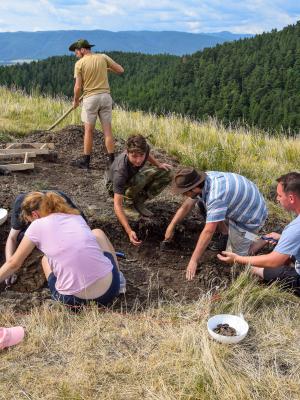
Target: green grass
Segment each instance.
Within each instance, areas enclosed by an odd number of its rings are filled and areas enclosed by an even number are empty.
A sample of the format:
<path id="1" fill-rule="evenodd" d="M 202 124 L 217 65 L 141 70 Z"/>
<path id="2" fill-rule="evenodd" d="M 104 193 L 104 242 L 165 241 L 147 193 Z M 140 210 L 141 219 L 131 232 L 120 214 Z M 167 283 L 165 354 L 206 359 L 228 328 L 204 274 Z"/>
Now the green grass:
<path id="1" fill-rule="evenodd" d="M 219 299 L 207 295 L 190 304 L 153 302 L 143 311 L 116 312 L 112 309 L 106 311 L 90 308 L 76 315 L 59 305 L 35 308 L 28 315 L 4 312 L 0 316 L 0 326 L 23 325 L 26 329 L 26 338 L 20 345 L 1 352 L 0 375 L 0 399 L 117 400 L 121 399 L 178 400 L 269 400 L 278 399 L 295 400 L 300 398 L 300 334 L 299 325 L 300 313 L 299 300 L 289 293 L 281 292 L 277 286 L 265 287 L 249 276 L 247 271 L 238 277 L 227 290 L 220 293 Z M 279 175 L 299 168 L 300 140 L 268 137 L 261 132 L 240 129 L 226 129 L 215 120 L 203 123 L 172 115 L 158 116 L 116 108 L 113 113 L 113 127 L 116 135 L 125 138 L 136 132 L 146 135 L 153 145 L 179 157 L 181 163 L 204 169 L 236 171 L 253 179 L 264 193 L 268 194 L 270 186 Z M 0 141 L 8 141 L 11 135 L 25 135 L 33 131 L 46 129 L 72 105 L 68 101 L 37 96 L 25 96 L 20 92 L 0 88 L 1 115 L 0 120 Z M 209 338 L 205 325 L 209 315 L 223 312 L 242 313 L 250 326 L 249 334 L 242 343 L 232 346 L 220 345 Z M 290 217 L 270 201 L 271 218 L 284 222 Z M 57 129 L 69 124 L 80 124 L 80 112 L 78 108 Z"/>

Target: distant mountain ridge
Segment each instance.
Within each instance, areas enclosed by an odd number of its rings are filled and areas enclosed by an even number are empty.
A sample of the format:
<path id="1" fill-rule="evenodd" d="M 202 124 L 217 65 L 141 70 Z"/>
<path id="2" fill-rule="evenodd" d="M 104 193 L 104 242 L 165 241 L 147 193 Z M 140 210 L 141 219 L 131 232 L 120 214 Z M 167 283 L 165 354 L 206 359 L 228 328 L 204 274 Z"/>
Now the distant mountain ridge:
<path id="1" fill-rule="evenodd" d="M 125 31 L 115 32 L 103 30 L 93 30 L 89 31 L 75 30 L 68 31 L 10 32 L 0 32 L 0 44 L 2 51 L 1 58 L 3 61 L 24 59 L 44 59 L 51 56 L 70 54 L 68 48 L 70 44 L 80 38 L 85 38 L 95 45 L 95 51 L 111 51 L 140 52 L 146 54 L 161 54 L 165 53 L 175 55 L 191 54 L 207 47 L 211 47 L 229 41 L 237 40 L 254 36 L 249 34 L 234 34 L 230 32 L 204 33 L 192 33 L 173 31 Z"/>

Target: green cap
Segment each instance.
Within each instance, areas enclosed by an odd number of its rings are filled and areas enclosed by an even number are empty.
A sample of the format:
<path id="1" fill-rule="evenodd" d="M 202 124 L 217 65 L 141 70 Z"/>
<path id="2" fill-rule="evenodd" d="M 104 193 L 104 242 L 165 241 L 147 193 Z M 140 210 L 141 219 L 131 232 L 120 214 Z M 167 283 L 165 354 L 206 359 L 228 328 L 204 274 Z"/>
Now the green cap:
<path id="1" fill-rule="evenodd" d="M 89 49 L 95 45 L 89 43 L 87 40 L 83 39 L 80 39 L 70 45 L 69 48 L 70 51 L 75 51 L 75 49 L 85 48 Z"/>

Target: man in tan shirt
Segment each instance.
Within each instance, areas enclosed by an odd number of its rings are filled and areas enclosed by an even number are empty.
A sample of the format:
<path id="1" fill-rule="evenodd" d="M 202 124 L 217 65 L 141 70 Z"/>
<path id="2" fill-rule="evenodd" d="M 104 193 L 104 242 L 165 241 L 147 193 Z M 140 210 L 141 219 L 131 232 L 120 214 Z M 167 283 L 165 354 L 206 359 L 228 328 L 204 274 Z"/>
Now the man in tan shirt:
<path id="1" fill-rule="evenodd" d="M 105 54 L 96 54 L 91 51 L 92 46 L 86 39 L 80 39 L 69 46 L 69 50 L 74 51 L 76 56 L 79 60 L 75 63 L 74 74 L 75 82 L 74 89 L 73 108 L 79 107 L 79 100 L 82 93 L 83 95 L 83 101 L 81 117 L 85 127 L 84 140 L 84 152 L 83 156 L 73 161 L 71 165 L 81 168 L 88 169 L 90 164 L 90 160 L 93 144 L 93 133 L 98 115 L 102 126 L 102 127 L 109 159 L 109 165 L 114 161 L 114 140 L 112 134 L 111 120 L 112 110 L 112 99 L 110 93 L 107 70 L 120 74 L 124 72 L 124 68 Z"/>

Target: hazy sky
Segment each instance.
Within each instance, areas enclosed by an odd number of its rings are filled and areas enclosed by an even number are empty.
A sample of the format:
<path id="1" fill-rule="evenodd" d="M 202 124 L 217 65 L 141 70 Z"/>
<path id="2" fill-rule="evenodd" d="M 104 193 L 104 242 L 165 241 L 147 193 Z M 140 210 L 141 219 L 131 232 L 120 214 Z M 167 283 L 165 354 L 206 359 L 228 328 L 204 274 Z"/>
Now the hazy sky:
<path id="1" fill-rule="evenodd" d="M 85 30 L 102 29 L 114 31 L 135 30 L 172 30 L 190 32 L 214 32 L 227 30 L 236 33 L 261 33 L 275 28 L 279 29 L 300 19 L 300 0 L 159 0 L 9 0 L 0 0 L 0 31 L 20 31 L 55 30 Z"/>

